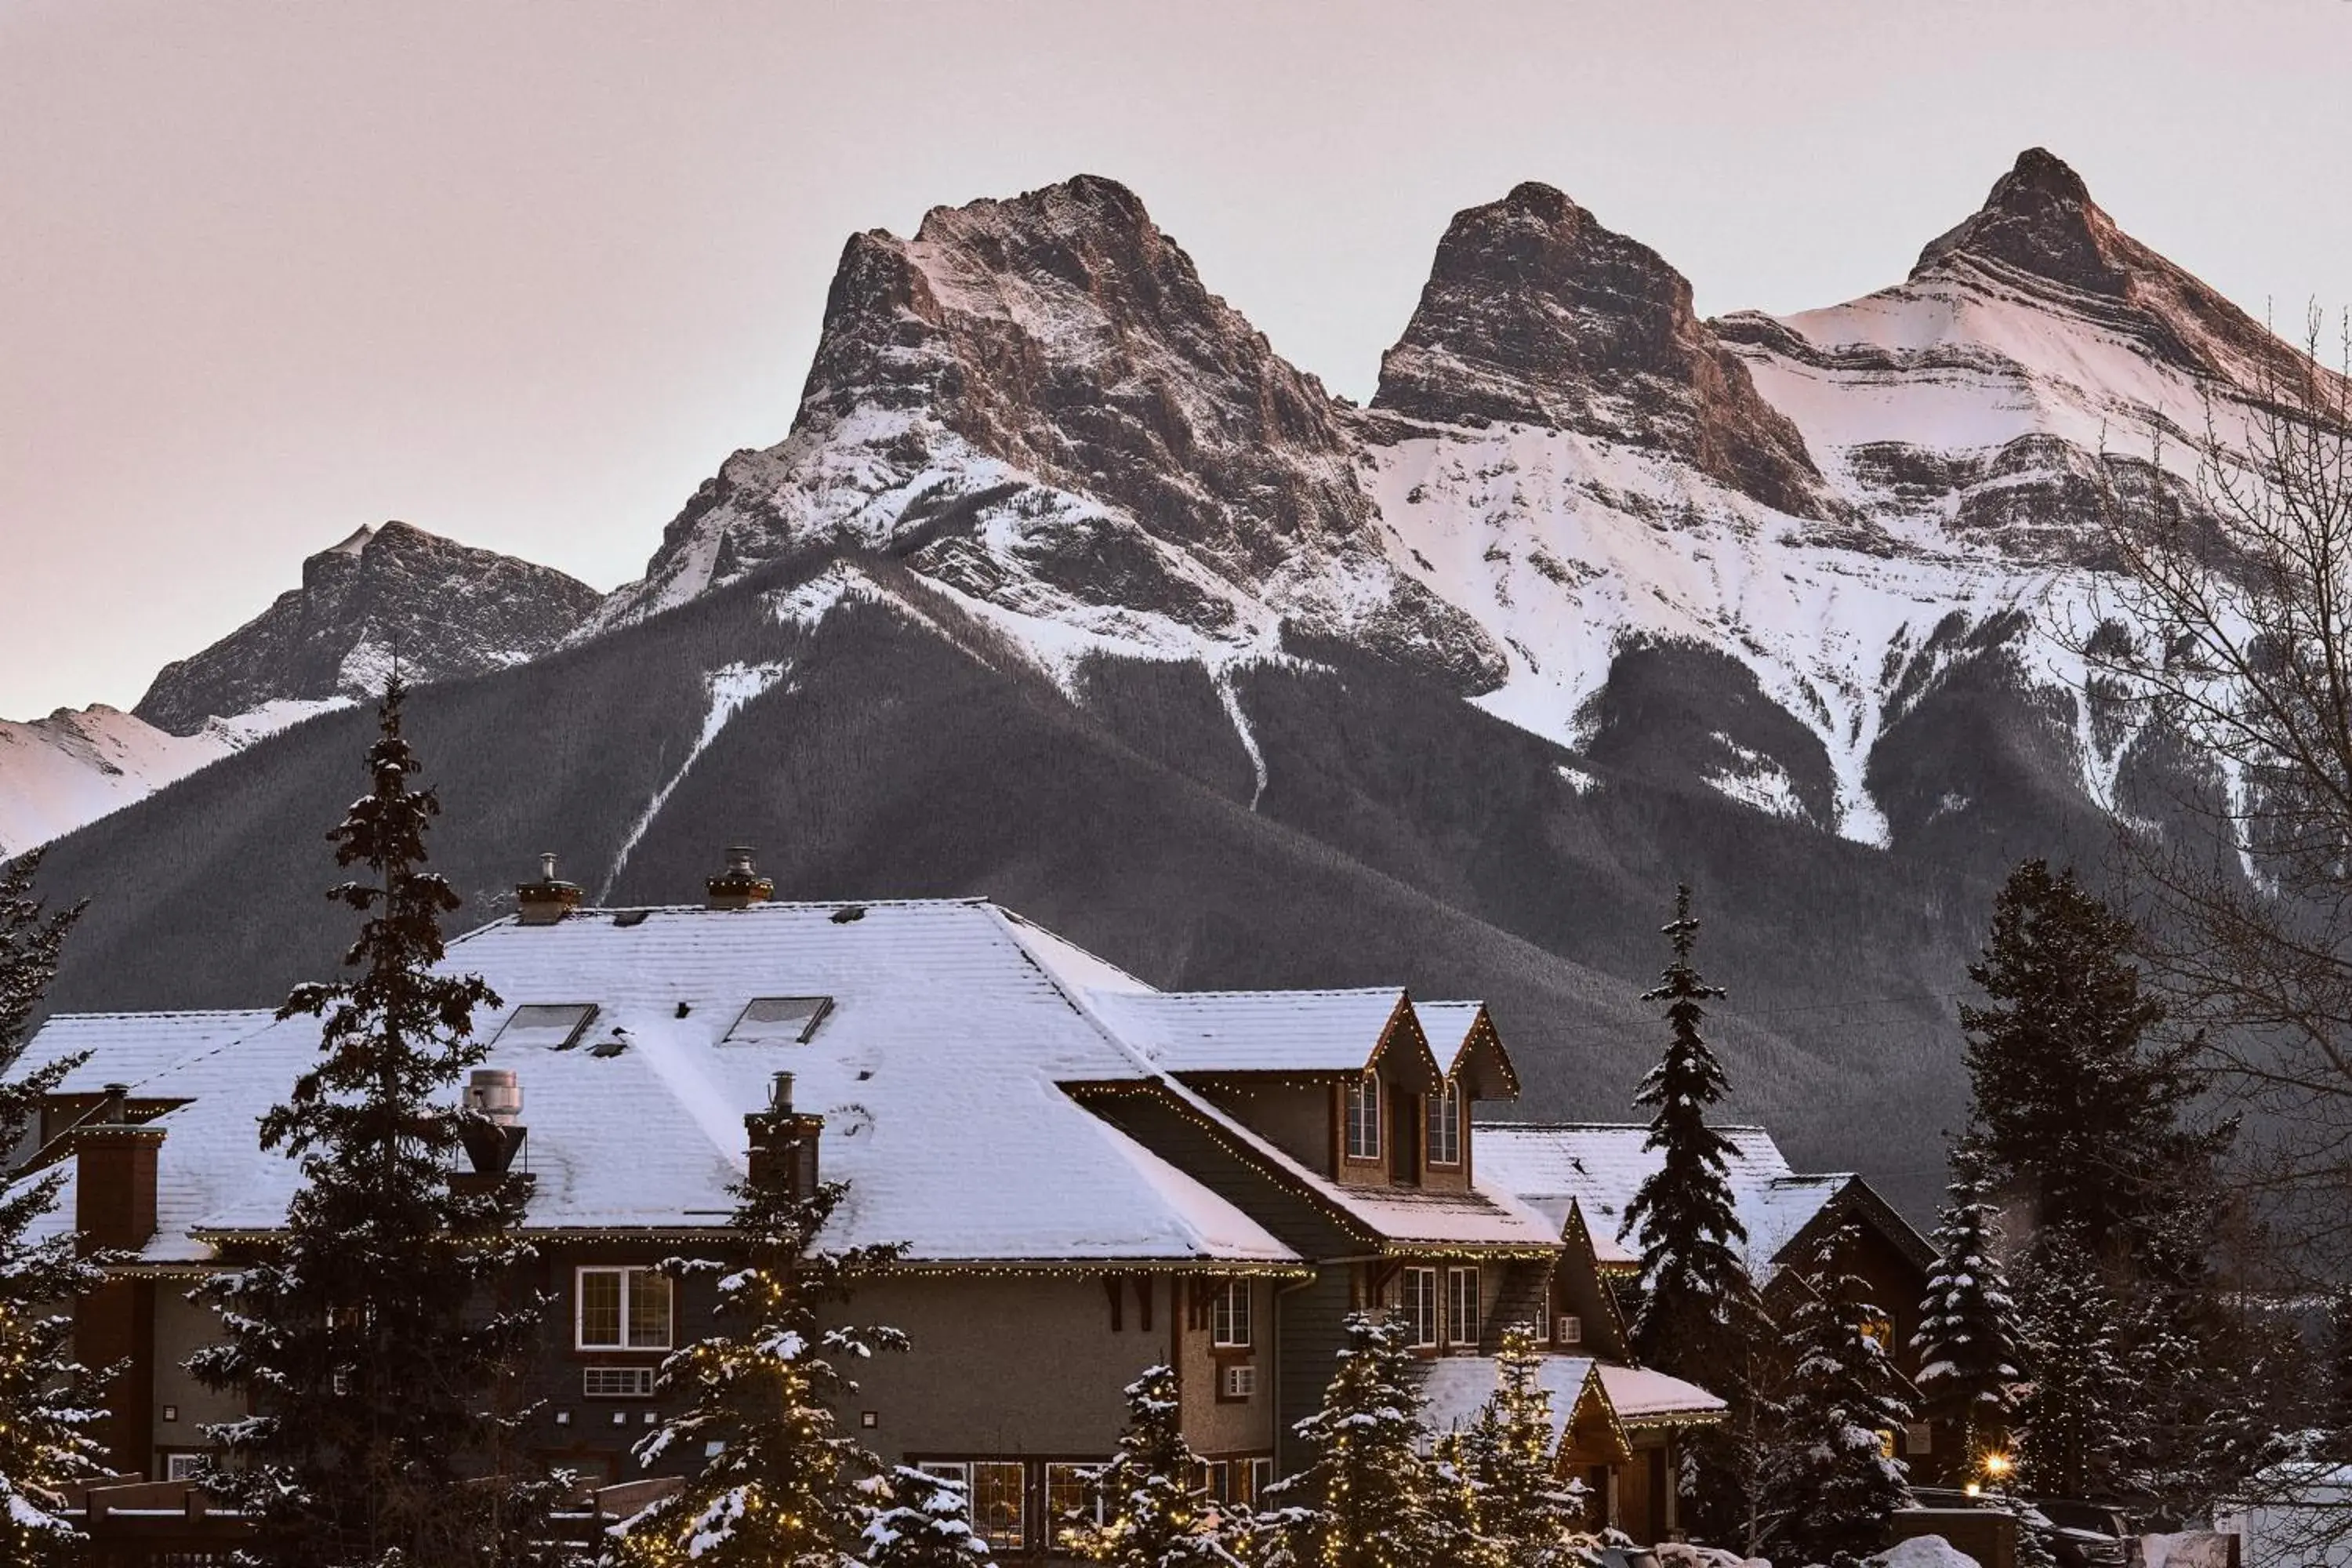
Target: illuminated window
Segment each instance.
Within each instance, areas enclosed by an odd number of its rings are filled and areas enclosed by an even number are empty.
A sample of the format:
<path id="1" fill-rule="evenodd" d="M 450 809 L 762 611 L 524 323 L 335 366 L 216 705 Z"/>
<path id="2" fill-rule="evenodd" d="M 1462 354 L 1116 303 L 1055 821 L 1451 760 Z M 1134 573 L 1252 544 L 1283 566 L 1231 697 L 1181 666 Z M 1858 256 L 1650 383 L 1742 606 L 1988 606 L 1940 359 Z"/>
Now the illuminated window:
<path id="1" fill-rule="evenodd" d="M 576 1270 L 575 1348 L 614 1350 L 665 1350 L 671 1346 L 672 1292 L 669 1279 L 648 1268 L 583 1268 Z"/>
<path id="2" fill-rule="evenodd" d="M 1213 1345 L 1219 1348 L 1249 1348 L 1252 1344 L 1251 1287 L 1247 1279 L 1227 1281 L 1213 1299 L 1211 1308 L 1211 1326 Z"/>
<path id="3" fill-rule="evenodd" d="M 1896 1458 L 1896 1441 L 1895 1433 L 1891 1429 L 1879 1429 L 1877 1435 L 1882 1457 L 1891 1459 Z"/>
<path id="4" fill-rule="evenodd" d="M 1075 1531 L 1083 1523 L 1100 1523 L 1102 1514 L 1099 1500 L 1090 1496 L 1090 1484 L 1099 1467 L 1094 1465 L 1066 1462 L 1050 1462 L 1045 1465 L 1046 1531 L 1050 1545 L 1057 1552 L 1068 1552 Z"/>
<path id="5" fill-rule="evenodd" d="M 992 1551 L 1017 1553 L 1026 1549 L 1024 1466 L 1021 1461 L 979 1460 L 971 1465 L 971 1513 L 974 1531 L 984 1538 Z"/>
<path id="6" fill-rule="evenodd" d="M 1438 1342 L 1438 1270 L 1433 1268 L 1409 1268 L 1403 1271 L 1401 1306 L 1410 1331 L 1410 1343 L 1416 1347 L 1434 1347 Z"/>
<path id="7" fill-rule="evenodd" d="M 1345 1144 L 1347 1158 L 1365 1161 L 1377 1160 L 1381 1154 L 1381 1091 L 1378 1078 L 1368 1071 L 1349 1085 L 1346 1092 Z"/>
<path id="8" fill-rule="evenodd" d="M 1224 1461 L 1200 1461 L 1196 1479 L 1198 1489 L 1205 1492 L 1212 1500 L 1219 1502 L 1228 1501 L 1228 1468 Z"/>
<path id="9" fill-rule="evenodd" d="M 1449 1079 L 1437 1094 L 1429 1098 L 1427 1103 L 1427 1147 L 1429 1163 L 1433 1165 L 1454 1166 L 1461 1164 L 1462 1102 L 1460 1085 Z"/>
<path id="10" fill-rule="evenodd" d="M 1475 1267 L 1448 1268 L 1447 1335 L 1449 1343 L 1458 1346 L 1474 1346 L 1478 1342 L 1480 1324 L 1480 1270 Z"/>

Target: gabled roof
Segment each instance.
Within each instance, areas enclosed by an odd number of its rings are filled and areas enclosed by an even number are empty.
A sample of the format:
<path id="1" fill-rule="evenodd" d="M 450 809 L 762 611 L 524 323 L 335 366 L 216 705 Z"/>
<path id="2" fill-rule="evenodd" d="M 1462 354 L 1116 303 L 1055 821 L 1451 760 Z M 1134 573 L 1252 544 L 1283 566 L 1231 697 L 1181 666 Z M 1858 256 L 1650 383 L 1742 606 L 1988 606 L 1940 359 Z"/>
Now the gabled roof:
<path id="1" fill-rule="evenodd" d="M 1624 1428 L 1718 1421 L 1727 1407 L 1725 1401 L 1699 1386 L 1656 1372 L 1585 1358 L 1547 1355 L 1538 1363 L 1537 1383 L 1546 1394 L 1552 1442 L 1555 1447 L 1583 1404 L 1587 1416 L 1599 1415 Z M 1424 1421 L 1432 1434 L 1469 1427 L 1495 1394 L 1498 1378 L 1497 1361 L 1491 1356 L 1444 1356 L 1422 1363 L 1416 1370 L 1422 1381 Z"/>
<path id="2" fill-rule="evenodd" d="M 593 1000 L 599 1010 L 576 1049 L 493 1047 L 489 1065 L 515 1069 L 523 1092 L 524 1163 L 536 1179 L 526 1224 L 552 1232 L 718 1229 L 747 1164 L 744 1114 L 765 1108 L 773 1073 L 793 1071 L 799 1109 L 824 1116 L 822 1168 L 850 1187 L 825 1240 L 835 1245 L 903 1241 L 915 1262 L 1179 1264 L 1201 1259 L 1235 1268 L 1297 1266 L 1297 1256 L 1238 1208 L 1103 1123 L 1056 1088 L 1059 1080 L 1133 1076 L 1135 1057 L 1094 1025 L 1029 952 L 1003 911 L 977 900 L 864 903 L 851 921 L 839 904 L 768 904 L 740 910 L 582 911 L 547 927 L 500 921 L 451 942 L 448 969 L 483 973 L 509 1006 Z M 188 1100 L 152 1123 L 168 1132 L 159 1161 L 159 1230 L 148 1262 L 203 1259 L 205 1237 L 275 1227 L 296 1184 L 291 1163 L 256 1148 L 254 1121 L 316 1056 L 319 1022 L 306 1018 L 196 1038 L 191 1025 L 164 1051 L 147 1016 L 54 1020 L 42 1033 L 100 1051 L 79 1075 L 101 1084 L 141 1066 L 143 1095 Z M 754 996 L 828 995 L 835 1004 L 804 1044 L 719 1044 Z M 479 1036 L 494 1036 L 505 1012 L 487 1009 L 475 1021 Z"/>
<path id="3" fill-rule="evenodd" d="M 130 1084 L 136 1099 L 149 1081 L 184 1060 L 268 1027 L 274 1018 L 270 1009 L 242 1009 L 58 1015 L 47 1022 L 17 1058 L 13 1070 L 23 1073 L 88 1050 L 103 1052 L 69 1072 L 54 1091 L 62 1094 L 97 1093 L 111 1082 Z"/>
<path id="4" fill-rule="evenodd" d="M 1564 1226 L 1570 1207 L 1576 1210 L 1591 1235 L 1596 1260 L 1605 1265 L 1633 1259 L 1630 1238 L 1619 1236 L 1625 1211 L 1643 1180 L 1662 1165 L 1661 1155 L 1645 1148 L 1649 1131 L 1645 1124 L 1592 1123 L 1531 1124 L 1480 1122 L 1476 1128 L 1478 1172 L 1521 1201 Z M 1800 1173 L 1793 1171 L 1771 1137 L 1759 1126 L 1727 1126 L 1717 1129 L 1732 1145 L 1726 1163 L 1737 1215 L 1746 1232 L 1748 1271 L 1760 1284 L 1785 1261 L 1799 1235 L 1849 1187 L 1867 1191 L 1866 1184 L 1851 1173 Z M 1871 1217 L 1910 1229 L 1882 1202 Z"/>
<path id="5" fill-rule="evenodd" d="M 1336 1075 L 1363 1073 L 1385 1057 L 1399 1077 L 1433 1089 L 1444 1076 L 1407 995 L 1400 987 L 1337 990 L 1159 993 L 1120 989 L 1094 992 L 1088 997 L 1098 1018 L 1150 1068 L 1176 1074 L 1207 1076 L 1235 1074 Z"/>
<path id="6" fill-rule="evenodd" d="M 1491 1090 L 1478 1098 L 1517 1098 L 1520 1087 L 1515 1070 L 1485 1004 L 1479 1001 L 1415 1002 L 1414 1007 L 1433 1052 L 1444 1064 L 1447 1078 L 1467 1078 L 1480 1089 Z"/>

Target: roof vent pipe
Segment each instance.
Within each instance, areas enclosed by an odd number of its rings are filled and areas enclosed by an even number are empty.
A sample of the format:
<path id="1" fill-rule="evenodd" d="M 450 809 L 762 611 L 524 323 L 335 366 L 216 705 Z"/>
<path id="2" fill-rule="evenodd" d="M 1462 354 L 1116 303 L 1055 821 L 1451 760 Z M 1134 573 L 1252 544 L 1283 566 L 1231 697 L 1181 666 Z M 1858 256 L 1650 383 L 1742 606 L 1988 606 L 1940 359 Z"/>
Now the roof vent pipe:
<path id="1" fill-rule="evenodd" d="M 728 847 L 726 869 L 706 881 L 707 907 L 715 910 L 740 910 L 769 900 L 773 895 L 773 880 L 759 874 L 754 866 L 754 851 L 751 846 L 740 845 Z"/>
<path id="2" fill-rule="evenodd" d="M 523 1098 L 517 1073 L 509 1068 L 479 1068 L 473 1070 L 464 1094 L 465 1109 L 471 1113 L 459 1124 L 460 1140 L 477 1175 L 494 1177 L 506 1175 L 528 1132 L 520 1121 Z"/>
<path id="3" fill-rule="evenodd" d="M 773 1074 L 771 1091 L 770 1110 L 772 1114 L 788 1115 L 793 1114 L 793 1103 L 794 1073 L 788 1071 L 778 1071 Z"/>

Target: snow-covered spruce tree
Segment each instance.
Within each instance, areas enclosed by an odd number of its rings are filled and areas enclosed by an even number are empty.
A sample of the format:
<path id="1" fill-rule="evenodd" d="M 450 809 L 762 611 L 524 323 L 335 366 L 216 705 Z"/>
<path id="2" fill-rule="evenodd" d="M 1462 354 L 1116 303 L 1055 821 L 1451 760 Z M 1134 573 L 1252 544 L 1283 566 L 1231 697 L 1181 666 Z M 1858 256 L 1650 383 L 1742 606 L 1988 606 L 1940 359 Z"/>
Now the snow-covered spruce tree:
<path id="1" fill-rule="evenodd" d="M 2111 1496 L 2118 1490 L 2133 1458 L 2129 1415 L 2134 1401 L 2127 1349 L 2120 1325 L 2122 1312 L 2093 1252 L 2066 1231 L 2054 1229 L 2039 1237 L 2021 1269 L 2020 1290 L 2026 1352 L 2034 1374 L 2018 1415 L 2020 1467 L 2023 1487 L 2036 1494 L 2064 1497 Z"/>
<path id="2" fill-rule="evenodd" d="M 79 1531 L 59 1514 L 62 1485 L 100 1472 L 100 1450 L 91 1429 L 101 1417 L 96 1380 L 72 1362 L 70 1302 L 103 1278 L 95 1264 L 79 1257 L 70 1232 L 37 1237 L 31 1233 L 56 1207 L 62 1175 L 53 1168 L 0 1191 L 0 1562 L 35 1566 L 79 1561 Z M 49 912 L 32 891 L 40 857 L 37 850 L 0 868 L 0 1070 L 19 1056 L 79 907 Z M 0 1077 L 0 1152 L 16 1148 L 37 1123 L 42 1099 L 84 1058 L 73 1057 L 19 1076 Z"/>
<path id="3" fill-rule="evenodd" d="M 1561 1479 L 1555 1469 L 1549 1395 L 1538 1381 L 1543 1358 L 1530 1329 L 1516 1325 L 1504 1332 L 1497 1358 L 1497 1389 L 1483 1413 L 1468 1453 L 1483 1531 L 1498 1543 L 1508 1568 L 1561 1568 L 1591 1561 L 1599 1539 L 1588 1529 L 1586 1495 L 1580 1483 Z"/>
<path id="4" fill-rule="evenodd" d="M 1832 1229 L 1816 1247 L 1787 1321 L 1786 1340 L 1791 1372 L 1769 1470 L 1773 1516 L 1769 1533 L 1775 1557 L 1799 1563 L 1821 1563 L 1865 1554 L 1882 1546 L 1889 1515 L 1911 1500 L 1904 1466 L 1887 1452 L 1885 1438 L 1912 1419 L 1906 1391 L 1883 1342 L 1888 1319 L 1869 1299 L 1868 1284 L 1842 1266 L 1857 1239 L 1849 1221 Z"/>
<path id="5" fill-rule="evenodd" d="M 1230 1568 L 1236 1561 L 1216 1506 L 1198 1481 L 1199 1463 L 1181 1431 L 1177 1374 L 1167 1365 L 1155 1365 L 1125 1389 L 1129 1417 L 1114 1457 L 1089 1479 L 1087 1491 L 1095 1513 L 1074 1523 L 1068 1537 L 1069 1549 L 1079 1558 L 1112 1568 Z"/>
<path id="6" fill-rule="evenodd" d="M 1693 1436 L 1683 1447 L 1687 1518 L 1695 1534 L 1727 1545 L 1746 1545 L 1756 1510 L 1754 1454 L 1745 1451 L 1758 1426 L 1758 1361 L 1773 1332 L 1738 1249 L 1746 1239 L 1727 1177 L 1730 1142 L 1706 1122 L 1706 1111 L 1728 1092 L 1728 1079 L 1702 1033 L 1706 1001 L 1725 995 L 1723 988 L 1707 984 L 1691 963 L 1698 927 L 1687 886 L 1677 889 L 1675 920 L 1664 928 L 1674 957 L 1643 1001 L 1665 1002 L 1670 1035 L 1664 1056 L 1640 1084 L 1634 1102 L 1654 1111 L 1644 1149 L 1661 1153 L 1661 1167 L 1643 1181 L 1627 1207 L 1619 1235 L 1637 1238 L 1642 1264 L 1632 1335 L 1635 1355 L 1643 1363 L 1706 1387 L 1731 1406 L 1725 1424 Z"/>
<path id="7" fill-rule="evenodd" d="M 868 1568 L 973 1568 L 989 1561 L 989 1547 L 971 1526 L 968 1489 L 959 1481 L 905 1465 L 866 1479 L 864 1488 L 873 1505 L 861 1534 L 857 1557 Z"/>
<path id="8" fill-rule="evenodd" d="M 300 1182 L 279 1235 L 249 1249 L 200 1293 L 221 1310 L 227 1340 L 193 1356 L 189 1366 L 207 1386 L 248 1396 L 251 1415 L 209 1429 L 222 1458 L 207 1484 L 254 1521 L 253 1558 L 307 1568 L 511 1560 L 530 1510 L 504 1461 L 506 1421 L 490 1412 L 493 1394 L 536 1332 L 536 1302 L 516 1311 L 494 1306 L 494 1286 L 524 1252 L 515 1235 L 525 1194 L 518 1180 L 480 1190 L 453 1187 L 448 1173 L 471 1114 L 458 1105 L 460 1083 L 486 1049 L 471 1032 L 474 1009 L 497 1001 L 479 976 L 442 974 L 442 918 L 460 904 L 446 879 L 423 868 L 436 795 L 415 786 L 420 763 L 402 731 L 403 687 L 388 684 L 365 764 L 371 785 L 331 835 L 337 865 L 364 873 L 331 889 L 330 898 L 362 917 L 342 981 L 298 986 L 278 1016 L 321 1016 L 320 1059 L 260 1121 L 260 1143 L 299 1160 Z"/>
<path id="9" fill-rule="evenodd" d="M 1500 1430 L 1490 1404 L 1467 1430 L 1453 1430 L 1438 1435 L 1432 1445 L 1428 1469 L 1433 1559 L 1449 1568 L 1508 1568 L 1510 1558 L 1502 1541 L 1488 1531 L 1486 1484 L 1481 1476 L 1491 1469 L 1493 1450 L 1500 1439 Z"/>
<path id="10" fill-rule="evenodd" d="M 1402 1321 L 1365 1312 L 1349 1315 L 1345 1325 L 1347 1339 L 1321 1409 L 1298 1422 L 1294 1429 L 1316 1457 L 1307 1467 L 1267 1490 L 1286 1547 L 1269 1553 L 1273 1561 L 1292 1561 L 1309 1568 L 1437 1568 L 1429 1463 L 1423 1454 L 1422 1395 L 1411 1374 L 1412 1360 Z"/>
<path id="11" fill-rule="evenodd" d="M 734 1189 L 739 1204 L 730 1222 L 740 1257 L 718 1282 L 719 1331 L 670 1354 L 660 1372 L 663 1388 L 689 1396 L 690 1405 L 637 1445 L 639 1462 L 650 1466 L 670 1452 L 716 1448 L 681 1490 L 656 1501 L 616 1529 L 608 1560 L 619 1568 L 834 1568 L 856 1553 L 876 1517 L 869 1480 L 880 1470 L 875 1457 L 837 1426 L 836 1403 L 856 1388 L 833 1362 L 906 1347 L 905 1336 L 887 1328 L 820 1325 L 820 1308 L 847 1300 L 856 1286 L 899 1253 L 893 1245 L 824 1251 L 814 1241 L 847 1189 L 828 1182 L 803 1196 L 792 1187 L 790 1158 L 761 1159 L 756 1149 L 750 1176 Z M 669 1270 L 678 1277 L 714 1266 L 677 1262 Z"/>
<path id="12" fill-rule="evenodd" d="M 2025 1360 L 2019 1338 L 2018 1312 L 1999 1253 L 1994 1208 L 1984 1199 L 1972 1152 L 1964 1147 L 1955 1152 L 1955 1176 L 1934 1237 L 1936 1254 L 1912 1344 L 1921 1369 L 1916 1381 L 1926 1415 L 1958 1422 L 1963 1431 L 1962 1454 L 1973 1472 L 1985 1454 L 2008 1452 L 2010 1422 L 2025 1376 Z"/>

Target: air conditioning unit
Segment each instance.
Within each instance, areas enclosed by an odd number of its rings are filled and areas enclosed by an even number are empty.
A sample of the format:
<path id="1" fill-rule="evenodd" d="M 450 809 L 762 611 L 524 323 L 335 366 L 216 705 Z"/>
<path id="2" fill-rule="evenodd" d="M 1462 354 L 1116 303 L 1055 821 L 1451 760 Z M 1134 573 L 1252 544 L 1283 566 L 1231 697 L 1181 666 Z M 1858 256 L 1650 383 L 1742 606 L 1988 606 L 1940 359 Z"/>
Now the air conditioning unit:
<path id="1" fill-rule="evenodd" d="M 583 1395 L 589 1398 L 609 1398 L 643 1399 L 651 1397 L 655 1392 L 656 1369 L 648 1366 L 591 1366 L 583 1370 Z"/>
<path id="2" fill-rule="evenodd" d="M 1555 1342 L 1563 1345 L 1576 1345 L 1583 1342 L 1582 1321 L 1580 1316 L 1572 1314 L 1561 1314 L 1555 1319 Z"/>
<path id="3" fill-rule="evenodd" d="M 1233 1363 L 1223 1368 L 1222 1392 L 1224 1397 L 1233 1400 L 1244 1400 L 1254 1397 L 1256 1385 L 1256 1367 L 1250 1363 Z"/>

